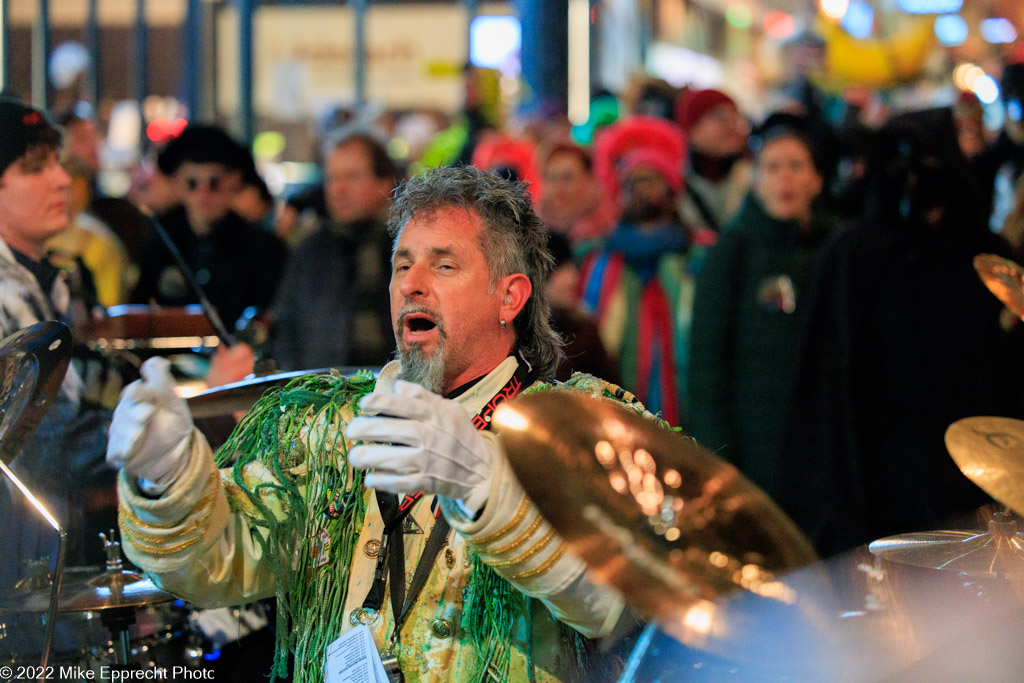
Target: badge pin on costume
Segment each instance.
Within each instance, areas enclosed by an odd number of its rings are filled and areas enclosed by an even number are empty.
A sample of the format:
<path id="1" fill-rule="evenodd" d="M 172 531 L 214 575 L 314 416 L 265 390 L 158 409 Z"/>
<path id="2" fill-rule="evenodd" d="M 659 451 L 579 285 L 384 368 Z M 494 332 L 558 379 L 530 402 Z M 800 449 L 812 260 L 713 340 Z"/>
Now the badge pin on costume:
<path id="1" fill-rule="evenodd" d="M 322 529 L 312 537 L 311 550 L 314 568 L 319 568 L 328 563 L 330 554 L 331 541 L 330 536 L 326 529 Z"/>

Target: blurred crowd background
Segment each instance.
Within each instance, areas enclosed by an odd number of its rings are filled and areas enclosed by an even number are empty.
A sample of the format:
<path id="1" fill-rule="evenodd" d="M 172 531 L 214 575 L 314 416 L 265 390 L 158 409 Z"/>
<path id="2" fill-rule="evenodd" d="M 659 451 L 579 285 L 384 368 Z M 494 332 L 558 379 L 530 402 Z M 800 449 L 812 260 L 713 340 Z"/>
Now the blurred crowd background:
<path id="1" fill-rule="evenodd" d="M 782 505 L 825 554 L 898 532 L 933 528 L 986 502 L 985 496 L 960 474 L 942 444 L 947 424 L 980 413 L 1024 418 L 1024 332 L 978 279 L 971 262 L 981 252 L 1024 260 L 1024 47 L 1024 7 L 1017 1 L 954 0 L 688 1 L 507 3 L 82 2 L 4 2 L 4 93 L 43 104 L 65 131 L 65 167 L 72 179 L 72 226 L 52 243 L 53 259 L 82 275 L 89 319 L 117 304 L 181 306 L 197 300 L 151 226 L 152 217 L 164 226 L 225 322 L 259 332 L 246 337 L 257 355 L 285 370 L 382 365 L 394 350 L 388 300 L 391 243 L 384 226 L 391 190 L 403 179 L 431 167 L 468 163 L 528 184 L 549 231 L 554 264 L 546 290 L 567 349 L 560 377 L 582 370 L 619 383 L 665 419 L 734 464 Z"/>

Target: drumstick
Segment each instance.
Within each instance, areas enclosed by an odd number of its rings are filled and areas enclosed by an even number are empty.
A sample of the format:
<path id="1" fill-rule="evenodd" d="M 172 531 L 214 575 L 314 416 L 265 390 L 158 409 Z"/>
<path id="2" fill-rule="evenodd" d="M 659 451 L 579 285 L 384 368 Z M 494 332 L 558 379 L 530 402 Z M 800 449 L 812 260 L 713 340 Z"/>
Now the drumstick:
<path id="1" fill-rule="evenodd" d="M 192 291 L 198 298 L 200 306 L 222 342 L 229 347 L 236 343 L 234 336 L 228 331 L 216 310 L 211 303 L 178 249 L 164 228 L 154 216 L 148 216 L 155 231 L 171 255 Z"/>

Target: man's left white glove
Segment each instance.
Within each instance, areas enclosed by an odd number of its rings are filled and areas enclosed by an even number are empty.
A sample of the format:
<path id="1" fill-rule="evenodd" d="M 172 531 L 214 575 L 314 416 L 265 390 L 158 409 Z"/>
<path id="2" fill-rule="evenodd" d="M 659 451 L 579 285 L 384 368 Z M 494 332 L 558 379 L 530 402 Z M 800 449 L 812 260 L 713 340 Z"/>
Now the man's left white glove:
<path id="1" fill-rule="evenodd" d="M 174 392 L 174 381 L 170 373 L 170 363 L 164 358 L 153 358 L 146 361 L 140 369 L 141 379 L 125 388 L 115 409 L 110 429 L 106 458 L 108 465 L 114 468 L 124 468 L 127 473 L 138 480 L 140 488 L 149 495 L 161 495 L 187 466 L 193 423 L 187 404 Z"/>
<path id="2" fill-rule="evenodd" d="M 466 410 L 454 401 L 442 398 L 417 384 L 398 380 L 393 394 L 373 393 L 360 400 L 361 411 L 373 417 L 358 417 L 352 420 L 346 430 L 348 440 L 370 442 L 353 447 L 348 460 L 354 467 L 368 469 L 365 480 L 366 487 L 397 493 L 411 493 L 417 491 L 436 494 L 459 501 L 472 515 L 482 509 L 487 500 L 492 480 L 492 447 L 474 426 Z"/>

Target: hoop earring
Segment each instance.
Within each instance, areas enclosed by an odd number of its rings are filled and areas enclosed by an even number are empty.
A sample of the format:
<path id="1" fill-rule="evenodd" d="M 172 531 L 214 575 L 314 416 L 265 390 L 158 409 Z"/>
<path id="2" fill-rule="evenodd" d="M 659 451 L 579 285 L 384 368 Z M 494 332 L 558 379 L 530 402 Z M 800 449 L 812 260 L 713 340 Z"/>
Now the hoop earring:
<path id="1" fill-rule="evenodd" d="M 501 317 L 500 322 L 501 329 L 506 329 L 506 322 L 504 318 L 502 318 Z"/>

